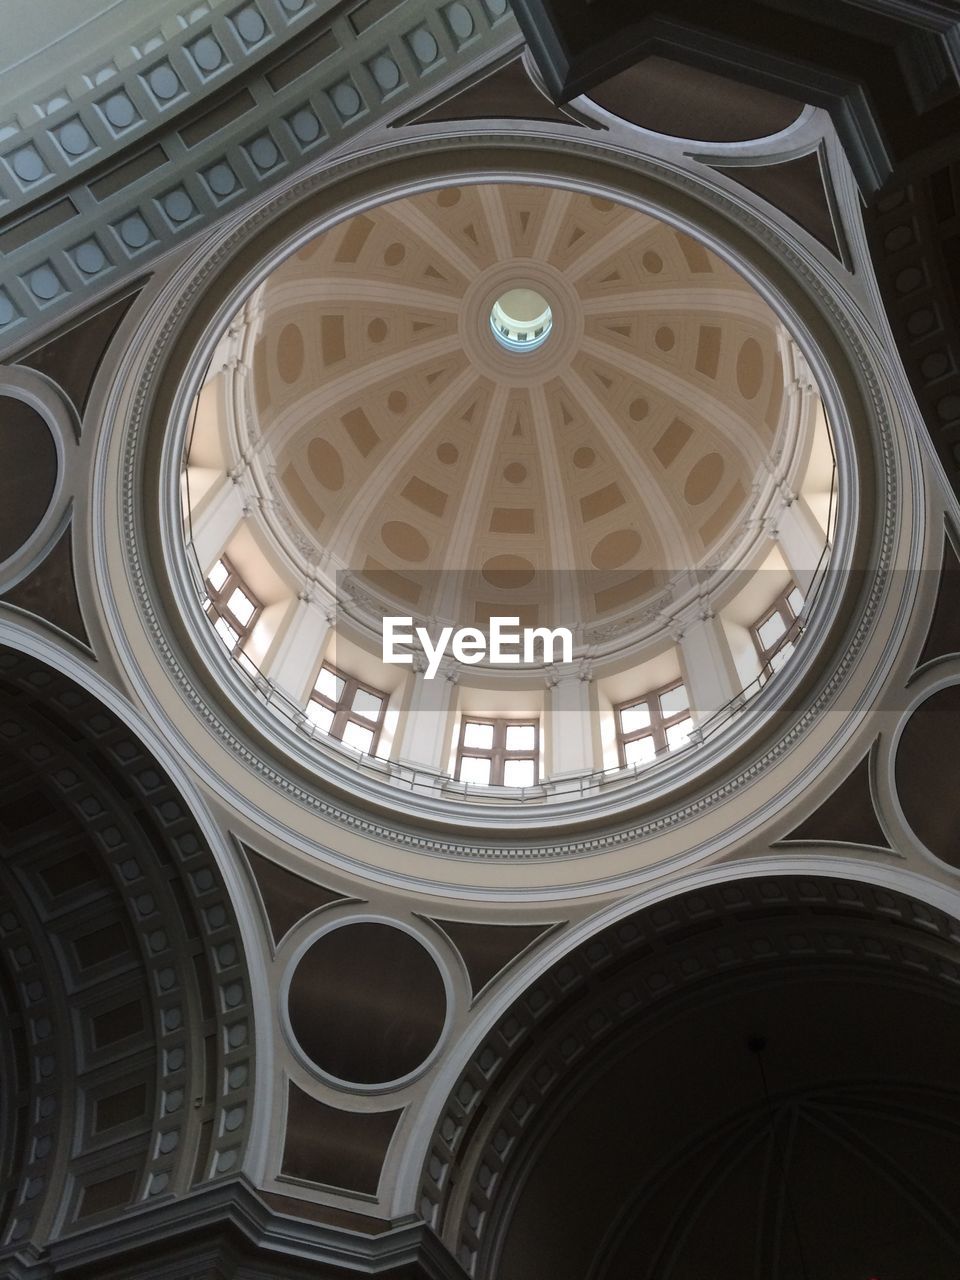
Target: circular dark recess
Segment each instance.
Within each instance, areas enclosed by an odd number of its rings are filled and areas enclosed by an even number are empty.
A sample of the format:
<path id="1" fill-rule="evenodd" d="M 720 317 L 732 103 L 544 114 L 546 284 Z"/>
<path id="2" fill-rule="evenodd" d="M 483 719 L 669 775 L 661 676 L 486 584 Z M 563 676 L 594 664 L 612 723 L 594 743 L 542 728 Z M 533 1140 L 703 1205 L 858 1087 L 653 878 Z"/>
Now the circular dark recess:
<path id="1" fill-rule="evenodd" d="M 56 446 L 46 422 L 34 409 L 19 399 L 4 395 L 0 404 L 0 458 L 4 459 L 0 473 L 0 562 L 16 553 L 35 530 L 47 510 L 55 487 L 58 466 Z"/>
<path id="2" fill-rule="evenodd" d="M 382 923 L 364 922 L 342 926 L 322 936 L 306 951 L 291 980 L 287 1006 L 292 1030 L 303 1051 L 320 1070 L 340 1080 L 362 1085 L 382 1085 L 405 1077 L 423 1064 L 438 1042 L 446 1016 L 446 998 L 441 973 L 425 948 L 406 932 Z"/>
<path id="3" fill-rule="evenodd" d="M 932 853 L 950 865 L 960 868 L 960 794 L 950 769 L 944 767 L 945 761 L 956 760 L 960 751 L 960 684 L 936 692 L 920 704 L 911 715 L 903 731 L 897 750 L 895 769 L 897 791 L 905 817 L 916 835 Z"/>

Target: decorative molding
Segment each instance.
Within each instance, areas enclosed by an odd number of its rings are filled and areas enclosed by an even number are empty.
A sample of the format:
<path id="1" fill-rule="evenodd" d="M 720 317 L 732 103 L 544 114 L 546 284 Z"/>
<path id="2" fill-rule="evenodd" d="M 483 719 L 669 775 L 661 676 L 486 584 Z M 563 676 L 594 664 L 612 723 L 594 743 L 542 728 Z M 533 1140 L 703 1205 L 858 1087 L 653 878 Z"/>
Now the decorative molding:
<path id="1" fill-rule="evenodd" d="M 417 1280 L 465 1280 L 465 1274 L 432 1232 L 421 1223 L 406 1221 L 373 1235 L 295 1217 L 288 1199 L 282 1209 L 274 1208 L 242 1178 L 211 1186 L 181 1201 L 128 1212 L 118 1221 L 57 1240 L 43 1256 L 30 1249 L 4 1260 L 11 1280 L 52 1280 L 53 1276 L 130 1274 L 131 1265 L 144 1280 L 193 1280 L 199 1267 L 209 1266 L 221 1275 L 223 1265 L 235 1266 L 240 1254 L 245 1274 L 257 1280 L 276 1276 L 278 1265 L 290 1277 L 317 1277 L 319 1267 L 332 1276 L 370 1274 Z M 198 1247 L 198 1238 L 210 1241 L 206 1247 Z"/>
<path id="2" fill-rule="evenodd" d="M 19 548 L 0 564 L 0 592 L 8 591 L 36 568 L 62 534 L 70 518 L 70 508 L 79 483 L 77 419 L 74 409 L 51 379 L 22 365 L 0 366 L 0 403 L 4 395 L 22 401 L 40 416 L 50 432 L 56 451 L 57 473 L 48 505 L 36 526 Z"/>
<path id="3" fill-rule="evenodd" d="M 0 144 L 0 244 L 5 260 L 5 284 L 0 289 L 0 352 L 130 278 L 258 194 L 274 188 L 321 155 L 333 155 L 374 124 L 383 123 L 519 43 L 519 34 L 506 0 L 405 0 L 376 22 L 359 16 L 361 5 L 333 11 L 320 0 L 248 0 L 230 14 L 222 1 L 207 23 L 185 26 L 170 40 L 136 55 L 138 59 L 31 124 L 16 126 Z"/>

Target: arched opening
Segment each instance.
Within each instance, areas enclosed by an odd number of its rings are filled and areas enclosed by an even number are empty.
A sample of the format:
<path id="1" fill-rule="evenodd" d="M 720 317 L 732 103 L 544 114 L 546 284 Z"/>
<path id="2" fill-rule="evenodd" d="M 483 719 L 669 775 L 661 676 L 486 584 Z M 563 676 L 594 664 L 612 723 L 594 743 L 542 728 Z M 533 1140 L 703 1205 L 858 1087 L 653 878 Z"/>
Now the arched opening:
<path id="1" fill-rule="evenodd" d="M 949 1280 L 960 1261 L 955 1163 L 960 1145 L 960 1098 L 951 1064 L 960 1042 L 957 922 L 909 897 L 859 883 L 787 876 L 736 882 L 688 892 L 609 927 L 553 966 L 503 1016 L 454 1090 L 434 1140 L 423 1193 L 439 1230 L 474 1276 L 500 1280 L 693 1280 L 707 1274 L 726 1280 L 747 1274 L 789 1280 L 824 1274 L 876 1276 L 914 1273 Z"/>

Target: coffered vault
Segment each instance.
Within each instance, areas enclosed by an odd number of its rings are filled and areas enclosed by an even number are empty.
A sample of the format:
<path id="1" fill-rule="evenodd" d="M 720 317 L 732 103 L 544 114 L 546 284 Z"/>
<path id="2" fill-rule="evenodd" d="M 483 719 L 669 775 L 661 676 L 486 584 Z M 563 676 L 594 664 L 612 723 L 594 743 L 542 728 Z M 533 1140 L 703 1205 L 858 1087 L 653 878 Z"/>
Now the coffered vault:
<path id="1" fill-rule="evenodd" d="M 957 391 L 958 25 L 940 3 L 759 3 L 614 6 L 419 0 L 219 0 L 192 6 L 84 5 L 67 33 L 38 5 L 8 43 L 0 131 L 0 1074 L 0 1271 L 19 1280 L 380 1275 L 485 1280 L 803 1280 L 811 1276 L 957 1276 L 959 808 L 950 765 L 958 739 Z M 489 665 L 387 668 L 377 645 L 384 612 L 481 628 L 493 611 L 572 627 L 573 659 L 496 672 Z"/>

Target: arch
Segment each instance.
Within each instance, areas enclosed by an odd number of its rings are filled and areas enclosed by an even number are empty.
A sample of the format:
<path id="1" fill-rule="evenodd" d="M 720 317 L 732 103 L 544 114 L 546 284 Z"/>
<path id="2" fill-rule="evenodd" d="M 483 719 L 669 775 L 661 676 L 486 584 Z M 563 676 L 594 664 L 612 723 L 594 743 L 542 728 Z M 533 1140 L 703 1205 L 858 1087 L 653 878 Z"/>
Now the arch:
<path id="1" fill-rule="evenodd" d="M 823 859 L 815 874 L 778 874 L 740 866 L 710 883 L 702 873 L 696 887 L 659 895 L 638 910 L 617 909 L 616 918 L 577 942 L 550 963 L 542 953 L 537 972 L 507 1006 L 504 1000 L 451 1091 L 437 1123 L 420 1186 L 420 1209 L 473 1276 L 499 1275 L 510 1210 L 536 1165 L 536 1147 L 571 1122 L 569 1110 L 601 1076 L 604 1063 L 624 1052 L 621 1039 L 667 1024 L 691 1008 L 706 1025 L 709 1006 L 735 992 L 774 983 L 778 1002 L 815 983 L 852 983 L 882 1001 L 892 990 L 930 993 L 957 1009 L 960 953 L 955 894 L 952 915 L 902 891 L 921 887 L 904 877 L 899 890 L 864 880 L 823 874 Z M 747 1064 L 747 1037 L 760 1028 L 733 1024 Z M 710 1055 L 720 1057 L 724 1048 L 714 1036 Z M 949 1100 L 960 1122 L 960 1097 Z M 682 1131 L 683 1118 L 671 1111 L 671 1121 Z M 762 1121 L 766 1102 L 751 1114 Z M 630 1217 L 624 1206 L 619 1231 Z"/>
<path id="2" fill-rule="evenodd" d="M 246 1165 L 258 1124 L 253 1103 L 262 1088 L 253 1064 L 257 976 L 249 970 L 236 888 L 229 885 L 196 797 L 178 785 L 139 725 L 131 729 L 114 693 L 102 700 L 102 682 L 88 672 L 83 684 L 32 654 L 0 646 L 0 693 L 5 704 L 0 742 L 0 824 L 4 829 L 2 875 L 6 908 L 0 915 L 0 942 L 30 1047 L 30 1104 L 25 1161 L 19 1171 L 21 1190 L 2 1229 L 6 1240 L 41 1239 L 76 1224 L 92 1223 L 126 1205 L 178 1193 Z M 44 651 L 48 643 L 32 638 L 31 647 Z"/>

